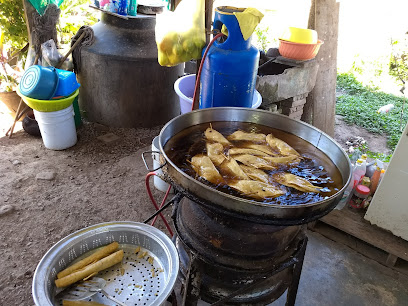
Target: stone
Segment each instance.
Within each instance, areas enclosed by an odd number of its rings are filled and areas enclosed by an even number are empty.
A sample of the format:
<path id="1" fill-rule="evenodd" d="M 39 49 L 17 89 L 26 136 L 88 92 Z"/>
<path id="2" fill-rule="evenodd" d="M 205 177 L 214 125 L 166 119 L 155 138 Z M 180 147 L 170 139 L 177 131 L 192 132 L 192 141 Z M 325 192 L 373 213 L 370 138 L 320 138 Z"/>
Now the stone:
<path id="1" fill-rule="evenodd" d="M 271 75 L 257 76 L 256 89 L 261 95 L 263 100 L 261 105 L 267 105 L 271 103 L 278 102 L 291 98 L 295 97 L 299 97 L 300 100 L 314 88 L 319 65 L 314 61 L 306 64 L 302 67 L 290 67 L 285 69 L 283 73 L 275 75 Z"/>
<path id="2" fill-rule="evenodd" d="M 4 206 L 0 206 L 0 216 L 5 215 L 12 212 L 13 210 L 14 212 L 14 207 L 11 205 L 2 205 Z"/>
<path id="3" fill-rule="evenodd" d="M 292 102 L 292 107 L 298 106 L 302 106 L 302 108 L 305 103 L 306 105 L 306 98 L 301 99 L 297 100 L 296 100 Z"/>
<path id="4" fill-rule="evenodd" d="M 288 117 L 291 118 L 296 119 L 300 119 L 303 113 L 303 109 L 296 111 L 289 114 Z"/>
<path id="5" fill-rule="evenodd" d="M 13 160 L 12 163 L 14 165 L 18 165 L 22 164 L 22 162 L 16 159 L 17 160 Z"/>
<path id="6" fill-rule="evenodd" d="M 45 180 L 50 181 L 54 179 L 55 179 L 56 173 L 52 171 L 43 171 L 45 172 L 41 172 L 36 175 L 36 180 Z"/>
<path id="7" fill-rule="evenodd" d="M 109 127 L 98 123 L 94 123 L 94 126 L 95 130 L 99 131 L 103 131 L 104 132 L 109 131 Z"/>
<path id="8" fill-rule="evenodd" d="M 107 133 L 107 134 L 97 137 L 97 139 L 105 143 L 106 144 L 110 144 L 114 143 L 120 139 L 120 137 L 112 133 Z"/>
<path id="9" fill-rule="evenodd" d="M 309 93 L 303 93 L 305 94 L 298 95 L 293 97 L 292 99 L 294 102 L 300 100 L 306 99 Z"/>

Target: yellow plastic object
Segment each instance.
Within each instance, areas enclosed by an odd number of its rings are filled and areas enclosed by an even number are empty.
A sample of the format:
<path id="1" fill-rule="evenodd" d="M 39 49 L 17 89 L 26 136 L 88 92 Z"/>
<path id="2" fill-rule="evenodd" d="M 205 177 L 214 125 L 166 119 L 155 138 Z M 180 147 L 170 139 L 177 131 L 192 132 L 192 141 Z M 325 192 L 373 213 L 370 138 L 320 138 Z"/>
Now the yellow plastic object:
<path id="1" fill-rule="evenodd" d="M 233 13 L 236 17 L 238 21 L 239 26 L 244 39 L 245 40 L 246 40 L 251 36 L 254 31 L 256 27 L 261 21 L 264 16 L 261 12 L 254 8 L 247 8 L 240 12 L 235 12 Z M 224 35 L 228 36 L 228 32 L 227 28 L 223 24 L 221 31 Z"/>
<path id="2" fill-rule="evenodd" d="M 316 44 L 318 41 L 318 35 L 316 31 L 315 30 L 292 27 L 287 28 L 280 39 L 288 41 L 297 43 L 310 44 Z"/>
<path id="3" fill-rule="evenodd" d="M 186 62 L 192 59 L 200 59 L 203 48 L 206 42 L 204 14 L 205 12 L 205 5 L 204 0 L 191 0 L 187 1 L 181 1 L 174 12 L 166 11 L 156 16 L 155 38 L 158 50 L 158 61 L 161 66 L 174 66 L 181 63 Z"/>
<path id="4" fill-rule="evenodd" d="M 37 111 L 44 112 L 52 112 L 62 110 L 70 106 L 78 95 L 79 93 L 79 89 L 76 90 L 73 94 L 68 97 L 62 99 L 54 100 L 39 100 L 35 99 L 25 96 L 20 92 L 18 86 L 17 88 L 17 93 L 23 100 L 28 106 Z"/>

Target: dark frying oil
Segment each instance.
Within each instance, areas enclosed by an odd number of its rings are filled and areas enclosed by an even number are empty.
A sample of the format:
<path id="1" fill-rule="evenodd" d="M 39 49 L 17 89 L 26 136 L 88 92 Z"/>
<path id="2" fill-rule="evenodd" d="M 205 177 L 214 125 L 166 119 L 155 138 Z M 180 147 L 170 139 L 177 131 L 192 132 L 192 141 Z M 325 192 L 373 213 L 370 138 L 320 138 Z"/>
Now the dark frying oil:
<path id="1" fill-rule="evenodd" d="M 322 192 L 318 193 L 305 193 L 292 188 L 286 187 L 288 192 L 284 195 L 276 198 L 269 198 L 262 201 L 265 203 L 285 205 L 293 205 L 308 204 L 319 201 L 336 193 L 342 186 L 342 178 L 338 169 L 323 152 L 304 140 L 292 134 L 272 128 L 252 123 L 232 122 L 213 122 L 212 127 L 225 136 L 229 135 L 239 129 L 248 132 L 260 133 L 267 134 L 271 133 L 276 137 L 286 142 L 302 155 L 303 159 L 297 166 L 287 167 L 272 171 L 265 171 L 271 176 L 274 172 L 286 171 L 304 178 L 314 185 L 324 188 Z M 190 127 L 180 132 L 170 139 L 165 145 L 164 149 L 167 155 L 179 169 L 209 186 L 232 195 L 252 200 L 254 199 L 246 196 L 229 187 L 228 185 L 217 186 L 196 175 L 189 162 L 194 155 L 202 153 L 206 153 L 204 131 L 210 126 L 206 123 Z"/>

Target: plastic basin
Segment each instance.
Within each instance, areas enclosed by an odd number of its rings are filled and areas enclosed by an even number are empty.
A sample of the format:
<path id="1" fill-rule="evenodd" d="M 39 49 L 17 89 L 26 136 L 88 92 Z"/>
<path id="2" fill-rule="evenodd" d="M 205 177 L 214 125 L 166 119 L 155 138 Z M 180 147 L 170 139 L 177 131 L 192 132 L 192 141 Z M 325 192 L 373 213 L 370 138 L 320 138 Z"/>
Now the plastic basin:
<path id="1" fill-rule="evenodd" d="M 79 93 L 79 89 L 78 89 L 71 95 L 65 98 L 56 100 L 44 100 L 34 99 L 26 96 L 22 94 L 18 87 L 17 92 L 17 93 L 23 100 L 28 106 L 37 111 L 44 112 L 52 112 L 61 110 L 66 108 L 70 106 L 78 95 Z"/>
<path id="2" fill-rule="evenodd" d="M 174 89 L 179 97 L 180 106 L 181 114 L 187 113 L 191 111 L 192 105 L 192 98 L 193 98 L 196 76 L 195 74 L 191 74 L 182 77 L 176 80 L 174 84 Z M 262 102 L 262 98 L 259 92 L 255 90 L 253 97 L 252 106 L 251 108 L 255 109 L 259 107 Z"/>
<path id="3" fill-rule="evenodd" d="M 283 34 L 280 38 L 280 39 L 288 41 L 297 43 L 310 44 L 316 44 L 318 41 L 318 35 L 316 31 L 311 29 L 298 28 L 294 27 L 288 27 Z"/>
<path id="4" fill-rule="evenodd" d="M 57 69 L 56 69 L 58 76 L 59 80 L 58 85 L 56 91 L 54 95 L 56 97 L 65 97 L 69 96 L 77 90 L 80 86 L 81 85 L 77 82 L 75 73 L 68 71 Z"/>
<path id="5" fill-rule="evenodd" d="M 58 75 L 56 69 L 53 67 L 44 67 L 37 65 L 33 65 L 28 68 L 21 79 L 19 86 L 19 89 L 22 94 L 27 97 L 40 100 L 48 100 L 55 96 L 54 95 L 57 89 L 59 81 Z"/>
<path id="6" fill-rule="evenodd" d="M 319 40 L 316 44 L 308 44 L 296 43 L 283 40 L 279 40 L 279 52 L 283 57 L 291 59 L 300 61 L 313 59 L 317 54 L 320 48 L 324 41 Z"/>

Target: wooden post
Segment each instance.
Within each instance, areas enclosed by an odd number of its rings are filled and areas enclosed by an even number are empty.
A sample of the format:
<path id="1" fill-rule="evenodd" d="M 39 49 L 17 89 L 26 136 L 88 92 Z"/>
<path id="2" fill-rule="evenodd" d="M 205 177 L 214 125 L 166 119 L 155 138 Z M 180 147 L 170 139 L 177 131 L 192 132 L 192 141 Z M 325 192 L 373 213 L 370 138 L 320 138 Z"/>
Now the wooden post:
<path id="1" fill-rule="evenodd" d="M 212 19 L 213 5 L 213 0 L 205 0 L 205 20 L 206 38 L 206 42 L 207 46 L 210 41 L 210 35 Z M 193 101 L 193 109 L 198 109 L 199 107 L 199 95 L 197 95 L 195 99 L 195 101 Z M 199 67 L 201 63 L 201 60 L 197 60 L 196 75 L 198 74 Z M 198 94 L 200 91 L 200 83 L 198 89 L 197 88 Z"/>
<path id="2" fill-rule="evenodd" d="M 312 4 L 309 19 L 309 28 L 315 29 L 318 33 L 319 39 L 324 41 L 316 58 L 320 68 L 317 75 L 316 84 L 312 92 L 308 95 L 307 100 L 302 117 L 302 120 L 311 124 L 332 136 L 334 135 L 335 115 L 336 93 L 337 61 L 337 46 L 338 34 L 339 12 L 339 3 L 334 0 L 312 0 Z"/>

